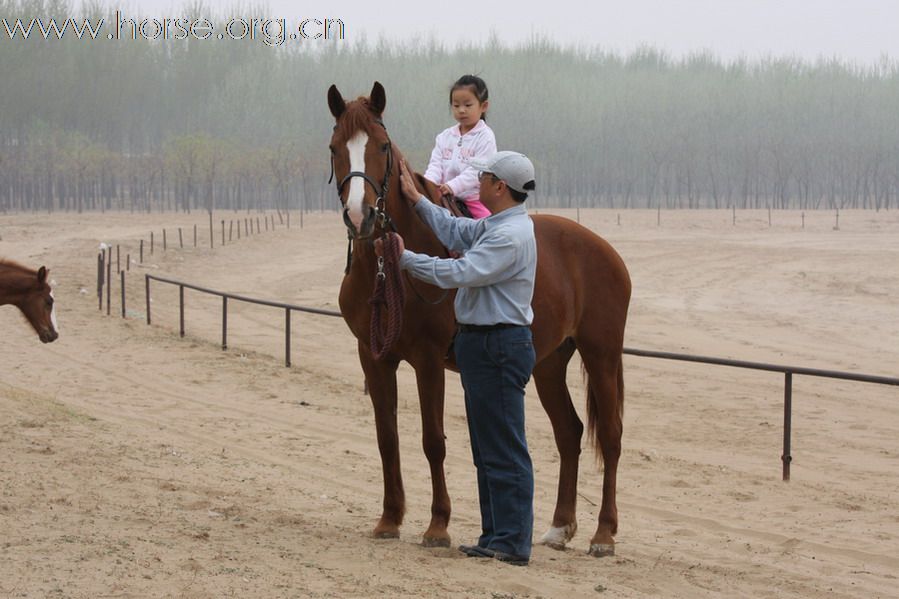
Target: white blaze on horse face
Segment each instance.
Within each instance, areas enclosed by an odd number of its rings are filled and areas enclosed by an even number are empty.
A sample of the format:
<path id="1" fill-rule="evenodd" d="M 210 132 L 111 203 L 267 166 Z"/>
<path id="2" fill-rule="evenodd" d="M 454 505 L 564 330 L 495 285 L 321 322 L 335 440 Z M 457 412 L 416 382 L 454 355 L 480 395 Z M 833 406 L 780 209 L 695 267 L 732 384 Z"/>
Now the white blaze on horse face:
<path id="1" fill-rule="evenodd" d="M 51 313 L 51 323 L 55 332 L 59 333 L 59 327 L 57 322 L 56 313 L 56 305 L 52 290 L 49 295 L 54 299 L 54 302 L 52 306 Z"/>
<path id="2" fill-rule="evenodd" d="M 365 180 L 360 177 L 352 177 L 349 182 L 349 189 L 346 204 L 348 216 L 358 232 L 361 228 L 363 219 L 363 205 Z M 351 172 L 365 172 L 365 150 L 368 139 L 367 133 L 360 131 L 346 143 L 349 154 Z"/>

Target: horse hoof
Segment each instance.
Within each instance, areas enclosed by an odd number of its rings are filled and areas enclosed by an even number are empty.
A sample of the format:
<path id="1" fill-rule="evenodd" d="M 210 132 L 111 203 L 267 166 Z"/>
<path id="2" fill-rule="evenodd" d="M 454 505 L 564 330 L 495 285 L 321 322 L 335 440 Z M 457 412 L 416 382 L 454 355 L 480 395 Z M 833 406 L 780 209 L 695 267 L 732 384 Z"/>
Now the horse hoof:
<path id="1" fill-rule="evenodd" d="M 451 539 L 448 537 L 423 537 L 422 546 L 428 548 L 447 548 L 451 546 Z"/>
<path id="2" fill-rule="evenodd" d="M 606 544 L 598 543 L 596 544 L 592 544 L 588 552 L 588 554 L 594 557 L 602 557 L 613 556 L 615 553 L 615 548 L 614 544 Z"/>
<path id="3" fill-rule="evenodd" d="M 562 527 L 551 527 L 541 538 L 540 543 L 553 549 L 558 550 L 564 550 L 568 541 L 573 537 L 577 526 L 569 524 Z"/>

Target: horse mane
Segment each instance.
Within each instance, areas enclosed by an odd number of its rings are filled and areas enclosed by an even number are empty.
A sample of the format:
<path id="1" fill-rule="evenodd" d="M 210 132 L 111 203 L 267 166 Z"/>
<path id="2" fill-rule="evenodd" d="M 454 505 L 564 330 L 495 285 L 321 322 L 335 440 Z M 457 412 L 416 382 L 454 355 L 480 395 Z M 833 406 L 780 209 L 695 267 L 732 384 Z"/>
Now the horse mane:
<path id="1" fill-rule="evenodd" d="M 336 122 L 336 131 L 345 139 L 349 140 L 360 130 L 365 131 L 371 138 L 380 126 L 376 119 L 376 115 L 371 111 L 370 106 L 369 98 L 361 96 L 356 100 L 347 103 L 345 111 Z"/>
<path id="2" fill-rule="evenodd" d="M 37 275 L 37 270 L 32 269 L 20 264 L 17 262 L 0 257 L 0 267 L 5 267 L 14 270 L 18 271 L 23 274 L 35 276 Z"/>

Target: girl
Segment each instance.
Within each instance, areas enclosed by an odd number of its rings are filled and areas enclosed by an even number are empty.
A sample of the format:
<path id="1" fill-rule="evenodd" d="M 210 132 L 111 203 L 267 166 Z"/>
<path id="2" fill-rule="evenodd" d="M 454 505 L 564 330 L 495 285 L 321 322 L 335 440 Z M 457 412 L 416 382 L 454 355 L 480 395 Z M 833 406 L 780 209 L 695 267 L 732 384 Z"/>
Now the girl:
<path id="1" fill-rule="evenodd" d="M 450 103 L 453 115 L 458 124 L 443 131 L 438 135 L 424 176 L 438 186 L 443 195 L 457 198 L 474 218 L 483 218 L 491 214 L 479 200 L 479 184 L 476 170 L 467 165 L 471 158 L 487 159 L 497 151 L 494 133 L 486 123 L 486 115 L 489 103 L 487 86 L 481 78 L 473 75 L 465 75 L 456 81 L 450 91 Z"/>

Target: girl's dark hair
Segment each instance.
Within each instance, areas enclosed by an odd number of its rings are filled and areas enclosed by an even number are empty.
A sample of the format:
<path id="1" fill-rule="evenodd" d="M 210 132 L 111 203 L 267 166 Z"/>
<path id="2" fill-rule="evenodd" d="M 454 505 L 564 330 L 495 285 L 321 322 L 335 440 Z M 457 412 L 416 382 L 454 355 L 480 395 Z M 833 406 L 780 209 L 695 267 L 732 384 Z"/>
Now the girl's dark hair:
<path id="1" fill-rule="evenodd" d="M 452 86 L 450 92 L 450 104 L 452 104 L 452 93 L 458 89 L 467 88 L 471 88 L 471 90 L 480 103 L 482 104 L 489 99 L 489 92 L 486 84 L 483 79 L 475 75 L 463 75 Z M 481 115 L 481 119 L 486 121 L 486 112 Z"/>

